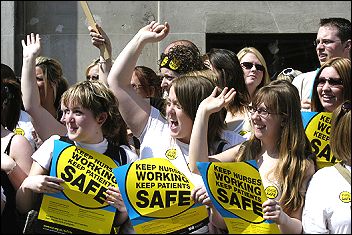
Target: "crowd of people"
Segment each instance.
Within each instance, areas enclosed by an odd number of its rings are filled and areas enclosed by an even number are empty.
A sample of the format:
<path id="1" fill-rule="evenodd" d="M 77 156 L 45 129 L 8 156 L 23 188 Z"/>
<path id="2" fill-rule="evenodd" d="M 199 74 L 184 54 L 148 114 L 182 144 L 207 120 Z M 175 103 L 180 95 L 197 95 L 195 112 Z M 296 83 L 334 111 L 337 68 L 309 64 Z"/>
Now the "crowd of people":
<path id="1" fill-rule="evenodd" d="M 191 233 L 229 233 L 225 221 L 213 204 L 197 167 L 197 162 L 235 162 L 256 160 L 264 188 L 275 187 L 278 192 L 275 198 L 271 198 L 262 203 L 263 219 L 275 221 L 281 233 L 351 233 L 351 22 L 343 18 L 323 18 L 320 22 L 315 44 L 320 67 L 311 72 L 303 73 L 292 68 L 285 69 L 271 82 L 265 59 L 255 47 L 244 47 L 238 53 L 225 49 L 213 48 L 203 55 L 193 42 L 183 39 L 172 42 L 165 48 L 158 61 L 159 71 L 136 63 L 146 44 L 157 43 L 167 37 L 171 29 L 169 24 L 152 21 L 137 32 L 114 60 L 112 56 L 113 49 L 107 33 L 97 24 L 96 29 L 88 27 L 92 45 L 99 50 L 99 54 L 82 74 L 83 80 L 70 87 L 64 76 L 61 64 L 58 60 L 40 55 L 42 46 L 40 34 L 31 33 L 22 40 L 23 62 L 20 79 L 7 65 L 1 64 L 1 228 L 3 233 L 22 233 L 27 213 L 32 209 L 38 210 L 43 193 L 56 193 L 64 190 L 64 179 L 50 175 L 55 140 L 61 140 L 79 147 L 101 153 L 118 162 L 119 166 L 148 158 L 166 158 L 196 185 L 191 194 L 194 202 L 206 205 L 209 215 L 209 224 Z M 330 144 L 333 154 L 340 162 L 336 165 L 318 170 L 315 156 L 304 128 L 301 113 L 306 111 L 332 113 Z M 119 189 L 110 186 L 106 192 L 106 202 L 117 209 L 113 227 L 120 227 L 120 233 L 135 233 Z M 171 150 L 176 155 L 171 159 L 166 156 Z M 347 197 L 341 201 L 343 191 Z"/>

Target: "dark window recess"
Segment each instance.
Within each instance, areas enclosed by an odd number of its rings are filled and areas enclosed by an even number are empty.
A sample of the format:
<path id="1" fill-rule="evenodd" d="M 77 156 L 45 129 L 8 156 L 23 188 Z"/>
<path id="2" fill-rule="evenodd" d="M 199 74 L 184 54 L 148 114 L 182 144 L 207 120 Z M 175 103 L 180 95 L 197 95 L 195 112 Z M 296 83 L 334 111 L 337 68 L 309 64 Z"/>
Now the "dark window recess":
<path id="1" fill-rule="evenodd" d="M 221 48 L 231 50 L 237 54 L 243 47 L 254 47 L 260 51 L 266 61 L 271 79 L 275 79 L 278 74 L 285 68 L 291 67 L 291 68 L 296 69 L 302 72 L 306 72 L 314 70 L 319 66 L 319 60 L 318 60 L 313 42 L 316 38 L 316 34 L 306 34 L 302 33 L 298 34 L 218 34 L 210 33 L 206 35 L 206 51 L 208 51 L 212 48 Z"/>

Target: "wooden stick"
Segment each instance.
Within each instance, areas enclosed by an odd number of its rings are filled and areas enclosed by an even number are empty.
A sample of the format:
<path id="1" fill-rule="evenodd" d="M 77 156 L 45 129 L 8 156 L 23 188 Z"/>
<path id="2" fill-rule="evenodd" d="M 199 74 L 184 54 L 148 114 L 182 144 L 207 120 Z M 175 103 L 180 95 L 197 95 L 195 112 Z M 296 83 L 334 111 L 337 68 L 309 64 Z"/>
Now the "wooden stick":
<path id="1" fill-rule="evenodd" d="M 100 33 L 95 24 L 96 24 L 96 22 L 91 12 L 87 3 L 87 1 L 80 1 L 81 6 L 85 14 L 87 19 L 90 26 L 98 32 Z M 105 60 L 109 59 L 110 57 L 109 53 L 108 52 L 105 43 L 104 46 L 104 56 L 103 56 Z"/>

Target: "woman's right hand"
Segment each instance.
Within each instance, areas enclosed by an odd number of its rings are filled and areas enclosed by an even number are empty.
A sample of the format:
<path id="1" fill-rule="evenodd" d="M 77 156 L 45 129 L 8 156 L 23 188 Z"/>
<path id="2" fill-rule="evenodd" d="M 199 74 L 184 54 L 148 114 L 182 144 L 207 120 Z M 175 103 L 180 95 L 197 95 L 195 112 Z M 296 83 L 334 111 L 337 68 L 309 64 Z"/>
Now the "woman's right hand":
<path id="1" fill-rule="evenodd" d="M 27 35 L 27 40 L 22 40 L 23 54 L 23 58 L 33 57 L 37 57 L 40 53 L 41 47 L 41 43 L 40 41 L 41 39 L 38 34 L 31 33 L 30 35 Z"/>
<path id="2" fill-rule="evenodd" d="M 32 175 L 30 176 L 29 176 L 23 181 L 22 186 L 31 190 L 36 193 L 56 193 L 61 191 L 65 188 L 59 184 L 66 182 L 64 180 L 53 176 L 43 175 Z"/>
<path id="3" fill-rule="evenodd" d="M 170 27 L 168 23 L 166 21 L 165 24 L 161 24 L 155 21 L 152 21 L 151 23 L 145 26 L 139 30 L 138 34 L 141 36 L 142 40 L 146 42 L 147 43 L 151 43 L 158 42 L 164 39 L 168 34 L 170 30 Z"/>

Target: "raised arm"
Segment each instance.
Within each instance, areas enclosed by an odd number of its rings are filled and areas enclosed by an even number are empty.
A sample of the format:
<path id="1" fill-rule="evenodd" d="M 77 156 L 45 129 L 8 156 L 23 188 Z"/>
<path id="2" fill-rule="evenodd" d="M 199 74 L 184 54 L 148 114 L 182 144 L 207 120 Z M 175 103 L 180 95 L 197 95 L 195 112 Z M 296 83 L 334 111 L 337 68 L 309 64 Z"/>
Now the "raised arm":
<path id="1" fill-rule="evenodd" d="M 23 103 L 25 109 L 31 116 L 33 120 L 33 125 L 40 138 L 44 141 L 54 134 L 65 135 L 67 131 L 65 127 L 53 116 L 43 107 L 41 105 L 39 90 L 36 81 L 36 70 L 35 72 L 36 65 L 35 61 L 40 52 L 41 46 L 39 34 L 34 35 L 34 33 L 29 34 L 31 35 L 27 35 L 27 40 L 22 40 L 23 54 L 23 61 L 21 79 L 21 88 Z"/>
<path id="2" fill-rule="evenodd" d="M 107 80 L 107 78 L 112 66 L 112 49 L 111 42 L 108 36 L 102 28 L 97 24 L 96 25 L 96 26 L 99 32 L 96 31 L 93 27 L 89 26 L 88 27 L 89 32 L 90 30 L 91 41 L 93 45 L 99 49 L 100 53 L 99 60 L 100 58 L 99 65 L 99 80 L 100 80 L 105 83 L 104 84 L 108 85 Z M 105 48 L 106 47 L 108 54 L 108 58 L 104 58 L 104 54 Z"/>
<path id="3" fill-rule="evenodd" d="M 131 78 L 138 59 L 144 47 L 148 43 L 159 42 L 167 36 L 169 31 L 169 27 L 168 22 L 162 25 L 154 21 L 152 22 L 138 31 L 138 32 L 126 46 L 118 56 L 113 65 L 108 77 L 108 84 L 111 89 L 119 100 L 119 109 L 123 118 L 135 136 L 139 136 L 147 122 L 151 108 L 149 102 L 147 102 L 139 95 L 135 91 L 130 84 Z"/>
<path id="4" fill-rule="evenodd" d="M 199 173 L 196 164 L 197 161 L 202 162 L 209 162 L 207 135 L 208 135 L 208 126 L 209 118 L 211 114 L 219 111 L 229 103 L 233 99 L 236 94 L 235 90 L 233 88 L 228 91 L 228 89 L 226 86 L 218 96 L 216 95 L 218 87 L 213 90 L 212 94 L 201 102 L 198 108 L 192 130 L 189 148 L 189 155 L 190 167 L 191 171 L 195 173 Z"/>

